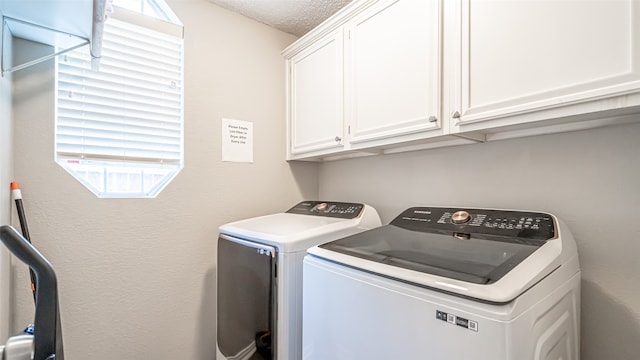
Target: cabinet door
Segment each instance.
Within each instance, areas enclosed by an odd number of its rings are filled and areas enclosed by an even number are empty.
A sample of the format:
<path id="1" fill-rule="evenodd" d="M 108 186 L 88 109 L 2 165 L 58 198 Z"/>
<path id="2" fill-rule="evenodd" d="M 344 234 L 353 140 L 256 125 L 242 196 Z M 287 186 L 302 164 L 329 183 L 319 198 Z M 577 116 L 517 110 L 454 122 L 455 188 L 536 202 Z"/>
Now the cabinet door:
<path id="1" fill-rule="evenodd" d="M 349 29 L 347 59 L 347 78 L 350 133 L 350 140 L 352 144 L 407 134 L 423 132 L 427 130 L 439 128 L 438 120 L 440 116 L 440 87 L 441 4 L 438 0 L 382 0 L 355 17 L 350 23 Z"/>
<path id="2" fill-rule="evenodd" d="M 460 114 L 457 125 L 464 130 L 470 130 L 518 124 L 605 110 L 625 104 L 598 100 L 623 96 L 640 92 L 640 4 L 635 0 L 603 1 L 505 1 L 461 0 L 461 53 L 458 97 L 453 109 Z"/>
<path id="3" fill-rule="evenodd" d="M 292 155 L 330 149 L 338 150 L 342 148 L 343 128 L 343 33 L 341 29 L 330 34 L 295 56 L 290 61 L 290 96 L 289 100 L 290 112 L 290 151 Z"/>

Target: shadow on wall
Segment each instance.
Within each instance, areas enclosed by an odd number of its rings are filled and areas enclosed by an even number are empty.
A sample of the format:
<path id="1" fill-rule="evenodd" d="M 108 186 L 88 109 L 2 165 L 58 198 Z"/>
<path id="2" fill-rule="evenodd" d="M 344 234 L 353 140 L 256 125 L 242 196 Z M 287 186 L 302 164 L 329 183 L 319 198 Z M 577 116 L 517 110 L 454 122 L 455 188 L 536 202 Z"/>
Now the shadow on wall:
<path id="1" fill-rule="evenodd" d="M 216 349 L 216 305 L 217 301 L 216 296 L 216 270 L 212 268 L 205 273 L 200 308 L 196 332 L 198 335 L 193 344 L 197 347 L 194 352 L 199 360 L 208 360 L 215 359 Z"/>
<path id="2" fill-rule="evenodd" d="M 319 179 L 318 164 L 313 162 L 292 161 L 294 162 L 287 162 L 291 172 L 298 187 L 300 193 L 305 200 L 314 200 L 318 198 L 319 186 Z"/>
<path id="3" fill-rule="evenodd" d="M 633 312 L 610 296 L 596 283 L 583 279 L 581 287 L 582 296 L 581 353 L 581 360 L 601 360 L 605 359 L 620 360 L 638 360 L 640 355 L 640 319 L 636 318 Z M 617 354 L 615 359 L 611 358 L 612 354 Z"/>

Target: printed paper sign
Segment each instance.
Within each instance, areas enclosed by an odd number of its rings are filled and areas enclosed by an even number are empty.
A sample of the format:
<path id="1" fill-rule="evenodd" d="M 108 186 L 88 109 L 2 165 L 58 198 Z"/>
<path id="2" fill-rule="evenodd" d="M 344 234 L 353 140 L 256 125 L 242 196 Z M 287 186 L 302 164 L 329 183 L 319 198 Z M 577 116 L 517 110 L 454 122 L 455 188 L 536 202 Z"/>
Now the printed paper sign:
<path id="1" fill-rule="evenodd" d="M 253 122 L 222 118 L 222 161 L 236 162 L 253 163 Z"/>

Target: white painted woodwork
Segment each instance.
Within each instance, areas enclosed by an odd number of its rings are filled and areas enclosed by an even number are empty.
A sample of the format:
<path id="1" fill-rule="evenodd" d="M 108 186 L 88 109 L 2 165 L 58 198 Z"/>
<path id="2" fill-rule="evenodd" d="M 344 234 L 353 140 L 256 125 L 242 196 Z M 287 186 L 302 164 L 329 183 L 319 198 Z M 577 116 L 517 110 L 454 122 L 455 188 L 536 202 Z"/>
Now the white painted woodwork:
<path id="1" fill-rule="evenodd" d="M 380 2 L 354 17 L 348 28 L 347 75 L 347 86 L 349 93 L 347 103 L 349 109 L 350 143 L 357 143 L 439 128 L 437 120 L 440 116 L 440 51 L 441 25 L 439 1 L 387 0 Z"/>
<path id="2" fill-rule="evenodd" d="M 93 13 L 93 0 L 37 0 L 23 1 L 9 0 L 0 0 L 0 9 L 5 16 L 31 24 L 53 30 L 48 32 L 52 39 L 43 39 L 47 34 L 35 28 L 15 34 L 20 37 L 30 40 L 33 35 L 38 37 L 34 40 L 55 46 L 59 37 L 55 32 L 67 33 L 81 38 L 90 39 L 92 35 Z"/>
<path id="3" fill-rule="evenodd" d="M 328 127 L 336 124 L 317 124 L 311 111 L 301 112 L 295 107 L 312 108 L 300 100 L 300 93 L 290 92 L 288 99 L 290 136 L 301 140 L 290 142 L 287 159 L 326 160 L 370 154 L 388 153 L 585 129 L 640 120 L 640 31 L 640 0 L 565 1 L 415 0 L 357 0 L 283 51 L 285 58 L 290 59 L 326 41 L 324 35 L 335 29 L 344 30 L 344 84 L 342 145 L 329 147 Z M 326 88 L 311 86 L 307 89 L 314 99 L 328 98 Z M 313 104 L 323 112 L 334 111 L 335 97 L 323 105 Z M 292 74 L 289 87 L 302 87 L 305 81 Z M 335 74 L 327 66 L 324 73 Z"/>
<path id="4" fill-rule="evenodd" d="M 461 72 L 456 102 L 460 117 L 455 124 L 462 131 L 488 129 L 613 109 L 633 105 L 621 97 L 640 93 L 640 37 L 634 36 L 640 33 L 640 4 L 636 1 L 497 1 L 463 0 L 461 8 Z M 611 102 L 592 103 L 604 99 L 619 99 Z M 592 105 L 582 107 L 575 105 Z"/>
<path id="5" fill-rule="evenodd" d="M 312 151 L 334 148 L 338 149 L 342 147 L 343 129 L 343 30 L 338 29 L 302 52 L 293 57 L 290 61 L 290 118 L 291 154 L 297 154 Z"/>
<path id="6" fill-rule="evenodd" d="M 409 146 L 413 149 L 417 142 L 431 137 L 441 144 L 466 143 L 472 141 L 459 138 L 436 138 L 444 134 L 442 128 L 442 22 L 443 4 L 441 0 L 360 0 L 352 3 L 326 22 L 283 51 L 288 68 L 288 140 L 287 159 L 307 159 L 337 155 L 357 156 L 385 151 L 402 146 Z M 340 56 L 334 60 L 333 54 Z"/>

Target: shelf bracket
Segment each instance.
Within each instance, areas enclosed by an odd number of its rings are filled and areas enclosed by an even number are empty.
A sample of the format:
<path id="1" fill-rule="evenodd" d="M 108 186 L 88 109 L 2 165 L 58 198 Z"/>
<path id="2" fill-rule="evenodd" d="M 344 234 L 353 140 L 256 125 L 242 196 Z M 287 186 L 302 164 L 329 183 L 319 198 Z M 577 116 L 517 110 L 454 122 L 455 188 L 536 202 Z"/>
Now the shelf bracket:
<path id="1" fill-rule="evenodd" d="M 71 34 L 36 24 L 5 16 L 0 13 L 2 21 L 0 56 L 0 74 L 3 78 L 6 73 L 10 73 L 35 65 L 86 45 L 90 44 L 90 40 Z M 20 37 L 54 46 L 54 53 L 16 65 L 11 64 L 11 60 L 8 57 L 9 51 L 5 48 L 6 44 L 11 43 L 8 39 L 10 36 Z M 48 41 L 39 41 L 43 36 L 37 36 L 31 37 L 19 36 L 24 32 L 35 34 L 46 34 L 47 39 L 54 39 L 53 44 Z"/>

